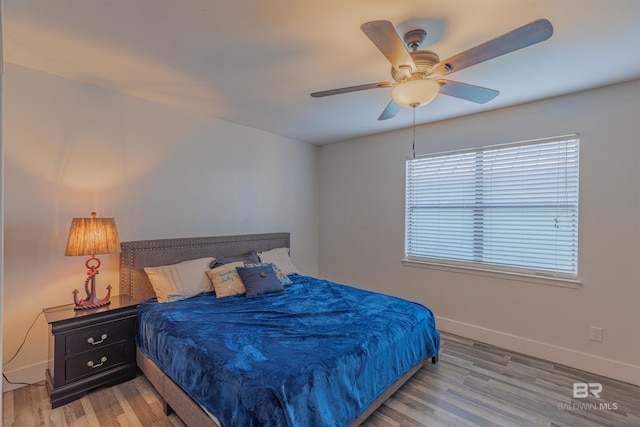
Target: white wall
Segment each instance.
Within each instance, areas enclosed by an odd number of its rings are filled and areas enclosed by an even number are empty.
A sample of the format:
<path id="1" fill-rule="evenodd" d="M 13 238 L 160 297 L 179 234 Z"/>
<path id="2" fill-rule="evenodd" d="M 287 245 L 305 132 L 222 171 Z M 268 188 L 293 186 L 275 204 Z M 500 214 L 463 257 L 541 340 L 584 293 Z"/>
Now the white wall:
<path id="1" fill-rule="evenodd" d="M 419 127 L 416 132 L 416 150 L 419 154 L 575 133 L 580 133 L 579 275 L 584 284 L 575 289 L 446 271 L 405 266 L 401 263 L 404 241 L 404 184 L 405 160 L 411 153 L 411 130 L 405 130 L 322 146 L 320 150 L 320 236 L 319 269 L 321 275 L 334 280 L 400 296 L 423 303 L 433 309 L 441 329 L 640 385 L 640 212 L 640 81 L 628 83 Z M 603 327 L 603 343 L 589 341 L 590 325 Z"/>
<path id="2" fill-rule="evenodd" d="M 64 257 L 64 250 L 72 217 L 87 216 L 94 210 L 101 216 L 115 216 L 121 241 L 145 239 L 287 231 L 291 233 L 293 262 L 305 273 L 317 274 L 318 222 L 317 147 L 220 120 L 204 117 L 8 64 L 6 68 L 4 149 L 5 157 L 5 233 L 4 320 L 3 339 L 5 361 L 16 350 L 28 327 L 42 308 L 71 303 L 73 290 L 82 287 L 86 273 L 84 257 Z M 20 355 L 3 369 L 11 380 L 32 382 L 43 379 L 47 353 L 48 324 L 40 317 Z M 104 255 L 97 283 L 101 298 L 108 283 L 117 287 L 118 255 Z"/>

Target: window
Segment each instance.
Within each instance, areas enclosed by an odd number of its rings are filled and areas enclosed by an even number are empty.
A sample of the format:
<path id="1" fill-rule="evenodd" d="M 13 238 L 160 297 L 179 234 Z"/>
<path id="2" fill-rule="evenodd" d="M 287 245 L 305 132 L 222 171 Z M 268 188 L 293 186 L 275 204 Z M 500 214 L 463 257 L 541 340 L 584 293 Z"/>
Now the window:
<path id="1" fill-rule="evenodd" d="M 476 267 L 573 278 L 577 277 L 579 135 L 562 137 L 423 156 L 406 162 L 406 206 L 405 255 L 408 260 L 433 262 Z"/>

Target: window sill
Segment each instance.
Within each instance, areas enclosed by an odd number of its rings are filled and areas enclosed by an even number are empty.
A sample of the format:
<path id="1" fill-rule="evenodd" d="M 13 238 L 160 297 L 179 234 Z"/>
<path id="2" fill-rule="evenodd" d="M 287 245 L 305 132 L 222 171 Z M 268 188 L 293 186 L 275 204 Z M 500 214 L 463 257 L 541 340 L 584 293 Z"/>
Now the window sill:
<path id="1" fill-rule="evenodd" d="M 580 289 L 583 281 L 575 279 L 557 277 L 506 271 L 474 267 L 426 261 L 420 261 L 404 258 L 402 264 L 409 267 L 424 268 L 457 273 L 475 275 L 507 280 L 561 287 L 573 289 Z"/>

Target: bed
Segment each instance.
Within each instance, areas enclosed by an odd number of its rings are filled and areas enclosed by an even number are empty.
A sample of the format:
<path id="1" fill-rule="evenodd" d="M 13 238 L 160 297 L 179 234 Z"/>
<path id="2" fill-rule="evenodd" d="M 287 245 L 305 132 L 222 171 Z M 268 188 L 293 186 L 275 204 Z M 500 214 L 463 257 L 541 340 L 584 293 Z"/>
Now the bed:
<path id="1" fill-rule="evenodd" d="M 439 338 L 431 310 L 416 303 L 299 274 L 290 274 L 282 291 L 250 297 L 240 294 L 218 299 L 215 293 L 208 292 L 174 302 L 158 303 L 145 268 L 168 265 L 205 257 L 223 258 L 290 247 L 289 233 L 270 233 L 249 235 L 151 240 L 122 243 L 120 270 L 120 292 L 139 300 L 136 338 L 138 366 L 164 400 L 165 412 L 174 411 L 189 426 L 355 426 L 360 424 L 417 371 L 427 363 L 437 361 Z"/>

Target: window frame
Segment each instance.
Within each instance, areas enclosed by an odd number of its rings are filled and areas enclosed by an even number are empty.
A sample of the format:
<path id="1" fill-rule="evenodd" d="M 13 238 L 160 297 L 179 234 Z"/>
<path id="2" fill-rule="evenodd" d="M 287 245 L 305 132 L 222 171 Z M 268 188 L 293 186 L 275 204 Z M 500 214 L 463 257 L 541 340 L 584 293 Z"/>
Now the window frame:
<path id="1" fill-rule="evenodd" d="M 471 273 L 503 278 L 507 275 L 518 280 L 542 282 L 546 284 L 554 284 L 567 285 L 571 288 L 582 283 L 578 278 L 579 250 L 578 240 L 579 236 L 579 188 L 580 134 L 574 134 L 524 141 L 475 147 L 466 149 L 433 153 L 406 159 L 405 166 L 405 206 L 404 253 L 403 264 L 406 265 L 457 271 L 467 273 Z M 472 153 L 484 153 L 505 148 L 513 148 L 559 142 L 570 143 L 575 146 L 575 153 L 572 159 L 574 163 L 575 187 L 571 188 L 572 194 L 572 199 L 576 202 L 571 207 L 575 224 L 573 228 L 575 235 L 571 249 L 571 253 L 576 255 L 572 260 L 575 265 L 574 272 L 548 270 L 543 268 L 533 268 L 521 265 L 517 266 L 442 257 L 424 256 L 409 254 L 410 229 L 409 198 L 409 191 L 410 181 L 409 170 L 410 162 L 417 160 L 442 157 L 441 158 Z M 475 244 L 470 248 L 471 252 L 476 250 Z"/>

